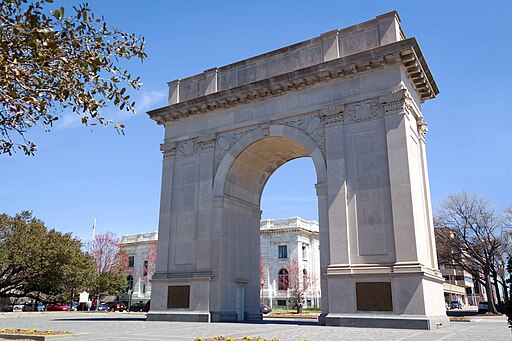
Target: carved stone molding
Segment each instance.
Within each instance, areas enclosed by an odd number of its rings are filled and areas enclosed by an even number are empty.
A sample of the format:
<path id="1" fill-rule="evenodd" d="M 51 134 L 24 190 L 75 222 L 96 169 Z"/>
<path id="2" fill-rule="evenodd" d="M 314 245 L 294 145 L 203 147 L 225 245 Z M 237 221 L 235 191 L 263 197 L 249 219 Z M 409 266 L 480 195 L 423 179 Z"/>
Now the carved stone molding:
<path id="1" fill-rule="evenodd" d="M 291 118 L 272 122 L 274 124 L 278 124 L 288 126 L 300 130 L 306 134 L 313 139 L 322 152 L 323 154 L 325 150 L 325 134 L 324 127 L 322 123 L 322 118 L 319 113 L 313 113 L 299 116 Z"/>
<path id="2" fill-rule="evenodd" d="M 213 132 L 213 134 L 211 134 L 199 137 L 197 141 L 201 151 L 207 151 L 212 150 L 215 148 L 216 142 L 216 136 Z"/>
<path id="3" fill-rule="evenodd" d="M 402 113 L 406 114 L 405 113 L 406 105 L 406 100 L 410 100 L 410 96 L 406 89 L 400 89 L 398 90 L 380 97 L 379 99 L 382 106 L 384 110 L 384 115 L 390 115 Z"/>
<path id="4" fill-rule="evenodd" d="M 199 148 L 199 144 L 196 138 L 191 140 L 187 140 L 179 143 L 178 146 L 177 151 L 177 155 L 181 157 L 186 157 L 194 155 L 198 150 Z"/>
<path id="5" fill-rule="evenodd" d="M 164 159 L 170 157 L 187 157 L 195 155 L 199 151 L 206 151 L 213 150 L 215 146 L 216 140 L 215 134 L 211 134 L 183 141 L 175 142 L 166 142 L 161 145 L 161 149 L 164 154 Z"/>
<path id="6" fill-rule="evenodd" d="M 172 157 L 174 157 L 176 154 L 176 144 L 174 143 L 164 142 L 166 143 L 160 144 L 160 150 L 161 150 L 163 154 L 163 158 L 166 159 Z"/>
<path id="7" fill-rule="evenodd" d="M 423 117 L 420 117 L 417 121 L 417 125 L 418 135 L 423 138 L 424 138 L 428 130 L 428 125 L 426 121 L 425 121 Z"/>
<path id="8" fill-rule="evenodd" d="M 230 148 L 242 137 L 256 130 L 261 130 L 264 136 L 268 136 L 270 125 L 282 125 L 298 129 L 308 135 L 317 145 L 325 155 L 325 133 L 323 121 L 322 111 L 319 112 L 311 113 L 290 118 L 264 123 L 258 126 L 247 127 L 231 131 L 218 134 L 216 139 L 215 150 L 214 171 L 216 172 L 222 160 Z M 342 107 L 340 106 L 333 110 L 334 115 L 339 115 Z"/>
<path id="9" fill-rule="evenodd" d="M 215 149 L 214 168 L 215 172 L 226 153 L 237 140 L 249 133 L 260 129 L 260 126 L 254 126 L 250 127 L 246 127 L 239 129 L 218 134 L 217 133 Z"/>
<path id="10" fill-rule="evenodd" d="M 346 121 L 348 120 L 353 123 L 357 123 L 371 120 L 376 118 L 379 114 L 379 105 L 375 99 L 370 99 L 372 100 L 367 100 L 353 104 L 347 106 L 345 114 L 345 122 L 350 123 Z"/>
<path id="11" fill-rule="evenodd" d="M 326 128 L 333 127 L 339 125 L 341 125 L 343 122 L 344 109 L 344 105 L 338 105 L 334 106 L 330 106 L 320 111 L 320 115 L 322 118 L 324 122 L 324 124 Z"/>

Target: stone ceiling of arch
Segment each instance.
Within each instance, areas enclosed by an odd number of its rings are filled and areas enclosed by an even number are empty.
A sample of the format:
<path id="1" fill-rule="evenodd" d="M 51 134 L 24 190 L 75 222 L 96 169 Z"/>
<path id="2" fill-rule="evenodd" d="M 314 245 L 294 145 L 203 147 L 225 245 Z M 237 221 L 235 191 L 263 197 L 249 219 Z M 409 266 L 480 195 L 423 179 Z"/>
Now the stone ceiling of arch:
<path id="1" fill-rule="evenodd" d="M 300 145 L 288 139 L 280 137 L 269 137 L 256 142 L 247 147 L 237 158 L 231 167 L 225 186 L 225 194 L 235 197 L 255 205 L 259 205 L 262 191 L 270 175 L 278 168 L 285 163 L 293 159 L 309 156 L 308 152 Z"/>

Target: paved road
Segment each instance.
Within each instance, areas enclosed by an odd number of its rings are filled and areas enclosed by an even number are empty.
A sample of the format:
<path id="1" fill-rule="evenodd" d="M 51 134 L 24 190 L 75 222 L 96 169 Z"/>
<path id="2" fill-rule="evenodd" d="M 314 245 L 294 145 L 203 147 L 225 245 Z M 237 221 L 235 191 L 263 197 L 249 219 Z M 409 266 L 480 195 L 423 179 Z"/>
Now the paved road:
<path id="1" fill-rule="evenodd" d="M 274 336 L 282 341 L 299 341 L 303 339 L 312 341 L 365 340 L 385 341 L 390 340 L 418 340 L 422 341 L 469 340 L 481 341 L 488 340 L 496 341 L 507 340 L 512 340 L 512 333 L 508 327 L 506 319 L 476 316 L 472 318 L 472 322 L 461 322 L 453 323 L 448 327 L 431 331 L 329 327 L 320 326 L 311 321 L 301 321 L 289 319 L 267 319 L 262 323 L 211 323 L 149 322 L 145 320 L 145 315 L 137 313 L 89 313 L 66 312 L 62 313 L 5 313 L 0 316 L 0 327 L 17 328 L 29 328 L 63 330 L 88 334 L 62 339 L 71 341 L 94 340 L 123 340 L 127 341 L 136 340 L 164 340 L 191 341 L 198 337 L 206 338 L 218 335 L 233 337 L 241 337 L 245 335 L 270 339 Z"/>

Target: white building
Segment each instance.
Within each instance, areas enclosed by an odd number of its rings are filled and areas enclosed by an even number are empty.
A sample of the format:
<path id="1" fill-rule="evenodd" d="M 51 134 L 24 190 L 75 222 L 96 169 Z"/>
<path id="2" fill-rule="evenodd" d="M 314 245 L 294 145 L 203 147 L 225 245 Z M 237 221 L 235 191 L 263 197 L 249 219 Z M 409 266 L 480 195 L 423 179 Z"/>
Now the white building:
<path id="1" fill-rule="evenodd" d="M 320 307 L 320 275 L 319 236 L 318 223 L 314 221 L 308 221 L 298 217 L 282 219 L 268 219 L 260 221 L 260 252 L 262 259 L 265 282 L 263 292 L 263 298 L 265 303 L 273 307 L 283 307 L 290 306 L 288 290 L 279 290 L 279 272 L 288 267 L 294 259 L 301 271 L 305 269 L 307 276 L 313 280 L 311 288 L 306 295 L 304 307 Z M 149 232 L 132 235 L 121 236 L 121 243 L 128 254 L 129 274 L 127 278 L 132 288 L 132 302 L 145 301 L 149 300 L 151 296 L 151 283 L 144 275 L 144 262 L 148 260 L 148 253 L 154 252 L 158 238 L 158 232 Z M 120 298 L 128 302 L 128 296 Z"/>
<path id="2" fill-rule="evenodd" d="M 158 232 L 149 232 L 133 235 L 126 235 L 121 237 L 121 243 L 128 256 L 128 269 L 129 273 L 127 277 L 128 283 L 132 290 L 131 302 L 136 302 L 141 301 L 145 302 L 149 300 L 151 296 L 151 287 L 150 278 L 151 274 L 147 272 L 154 268 L 154 264 L 149 264 L 149 262 L 156 262 L 156 246 L 158 239 Z M 128 301 L 128 296 L 122 298 L 122 300 Z"/>
<path id="3" fill-rule="evenodd" d="M 262 295 L 264 303 L 273 307 L 282 307 L 291 306 L 289 292 L 280 285 L 279 276 L 284 274 L 284 270 L 295 260 L 300 270 L 305 272 L 312 281 L 310 288 L 306 294 L 304 307 L 320 307 L 320 266 L 319 243 L 319 229 L 317 221 L 308 221 L 298 217 L 283 219 L 266 219 L 260 221 L 260 251 L 264 275 L 264 285 Z"/>

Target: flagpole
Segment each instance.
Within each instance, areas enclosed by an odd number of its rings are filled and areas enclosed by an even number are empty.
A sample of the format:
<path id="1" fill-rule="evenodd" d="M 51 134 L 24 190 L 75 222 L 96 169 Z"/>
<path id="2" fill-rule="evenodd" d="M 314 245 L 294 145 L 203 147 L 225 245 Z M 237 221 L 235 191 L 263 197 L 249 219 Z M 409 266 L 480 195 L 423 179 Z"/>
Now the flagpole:
<path id="1" fill-rule="evenodd" d="M 96 217 L 94 217 L 93 222 L 93 227 L 92 238 L 93 243 L 95 238 L 96 220 Z"/>

